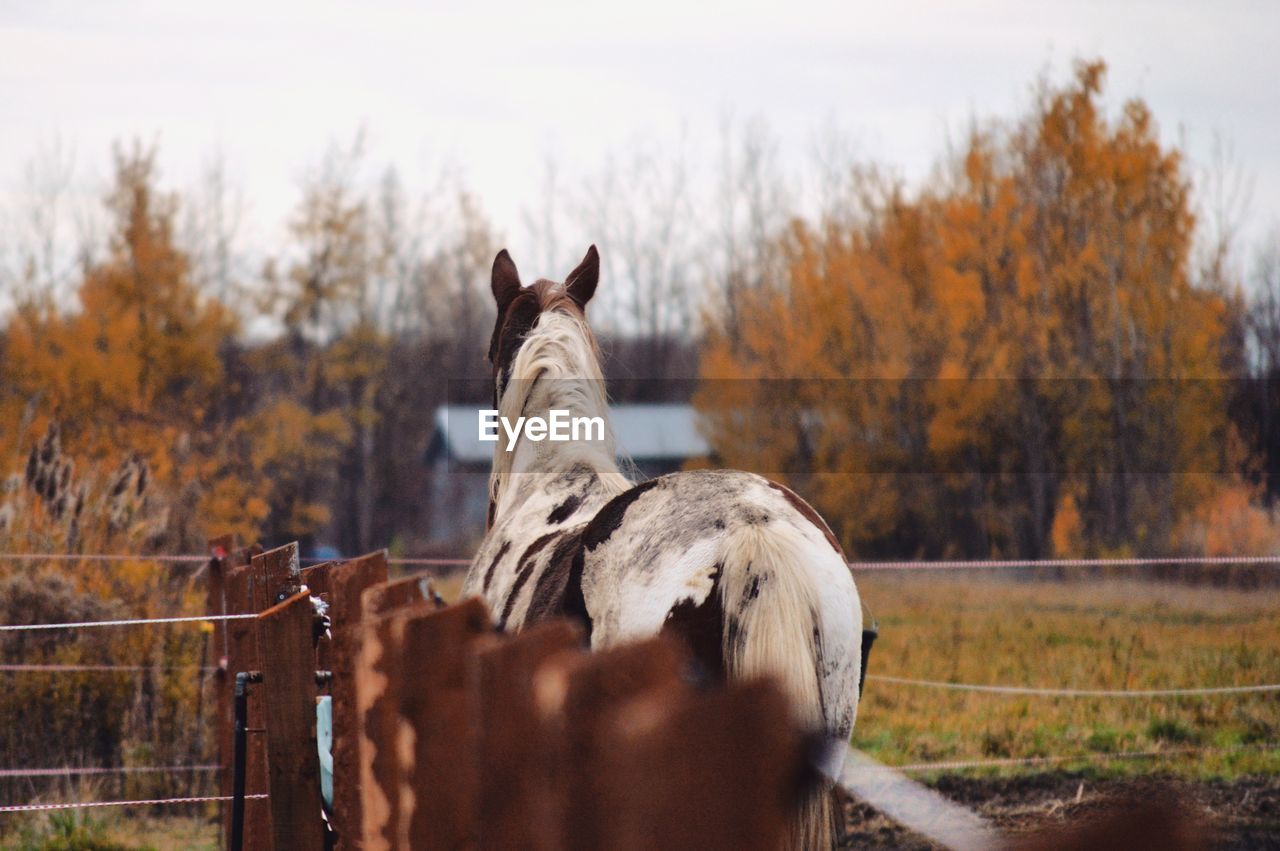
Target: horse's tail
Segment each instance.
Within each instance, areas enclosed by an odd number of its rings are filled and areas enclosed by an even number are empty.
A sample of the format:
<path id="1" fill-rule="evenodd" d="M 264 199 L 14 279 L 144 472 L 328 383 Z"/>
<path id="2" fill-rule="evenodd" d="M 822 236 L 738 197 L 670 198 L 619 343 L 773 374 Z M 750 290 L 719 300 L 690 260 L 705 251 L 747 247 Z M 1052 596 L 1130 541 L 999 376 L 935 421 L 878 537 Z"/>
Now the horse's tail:
<path id="1" fill-rule="evenodd" d="M 790 701 L 797 722 L 830 738 L 847 738 L 857 700 L 857 668 L 853 670 L 852 694 L 832 694 L 833 682 L 821 673 L 825 652 L 847 653 L 845 635 L 860 635 L 861 615 L 852 580 L 830 589 L 821 581 L 822 571 L 841 571 L 846 578 L 849 571 L 842 557 L 828 545 L 817 546 L 798 530 L 785 523 L 742 526 L 728 534 L 722 550 L 721 592 L 725 615 L 723 653 L 729 675 L 738 678 L 768 675 L 780 684 Z M 799 851 L 831 848 L 834 840 L 831 786 L 822 782 L 806 794 L 785 847 Z M 840 635 L 825 635 L 822 613 L 833 605 L 842 612 L 848 606 L 849 622 L 833 626 Z M 846 587 L 853 600 L 822 600 L 822 594 L 847 596 Z"/>

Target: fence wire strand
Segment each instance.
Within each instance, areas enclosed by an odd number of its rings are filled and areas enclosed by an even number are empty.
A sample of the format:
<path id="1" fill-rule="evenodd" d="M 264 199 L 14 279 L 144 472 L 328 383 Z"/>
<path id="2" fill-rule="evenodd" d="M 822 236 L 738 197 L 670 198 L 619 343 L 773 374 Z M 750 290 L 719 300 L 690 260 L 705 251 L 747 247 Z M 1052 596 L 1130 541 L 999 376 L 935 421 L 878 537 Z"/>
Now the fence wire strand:
<path id="1" fill-rule="evenodd" d="M 65 673 L 102 672 L 106 673 L 117 672 L 191 672 L 208 673 L 222 669 L 212 666 L 188 665 L 133 665 L 111 664 L 60 664 L 18 663 L 16 664 L 0 664 L 0 673 Z"/>
<path id="2" fill-rule="evenodd" d="M 140 618 L 116 620 L 58 623 L 28 624 L 12 624 L 0 625 L 0 632 L 40 630 L 69 629 L 156 624 L 190 623 L 212 621 L 225 621 L 257 618 L 258 614 L 249 613 L 245 614 L 230 614 L 151 618 Z"/>
<path id="3" fill-rule="evenodd" d="M 44 803 L 0 806 L 0 813 L 14 813 L 108 807 L 168 805 L 231 801 L 233 796 L 195 796 L 171 798 L 86 802 Z M 256 793 L 243 796 L 247 800 L 269 798 L 266 793 Z"/>
<path id="4" fill-rule="evenodd" d="M 1168 758 L 1191 756 L 1228 756 L 1249 753 L 1265 753 L 1280 749 L 1280 741 L 1225 748 L 1201 747 L 1170 748 L 1108 753 L 1102 752 L 1067 755 L 1045 755 L 1041 756 L 942 761 L 880 766 L 876 768 L 857 769 L 868 771 L 882 770 L 915 773 L 926 773 L 938 771 L 957 771 L 990 768 L 1046 765 L 1076 762 L 1102 762 Z"/>
<path id="5" fill-rule="evenodd" d="M 103 766 L 15 769 L 0 769 L 0 779 L 13 778 L 40 777 L 84 776 L 135 774 L 177 773 L 196 773 L 220 771 L 223 767 L 216 765 L 172 765 L 168 766 Z"/>
<path id="6" fill-rule="evenodd" d="M 1061 688 L 974 684 L 904 678 L 886 675 L 868 674 L 865 679 L 892 684 L 958 691 L 1021 696 L 1088 698 L 1135 698 L 1190 697 L 1276 692 L 1280 691 L 1280 684 L 1265 684 L 1240 686 L 1123 690 Z"/>
<path id="7" fill-rule="evenodd" d="M 1171 566 L 1193 566 L 1198 565 L 1219 566 L 1280 565 L 1280 555 L 1258 555 L 1254 556 L 1187 556 L 1108 558 L 1008 559 L 879 560 L 849 561 L 849 566 L 856 570 L 933 570 L 1006 569 Z M 0 553 L 0 561 L 101 561 L 105 562 L 146 561 L 161 563 L 202 563 L 210 561 L 209 555 L 184 554 L 176 555 L 24 553 Z M 392 557 L 387 559 L 388 564 L 401 566 L 462 567 L 470 564 L 470 559 L 458 557 Z M 308 565 L 349 560 L 341 556 L 336 558 L 302 557 L 300 561 Z"/>

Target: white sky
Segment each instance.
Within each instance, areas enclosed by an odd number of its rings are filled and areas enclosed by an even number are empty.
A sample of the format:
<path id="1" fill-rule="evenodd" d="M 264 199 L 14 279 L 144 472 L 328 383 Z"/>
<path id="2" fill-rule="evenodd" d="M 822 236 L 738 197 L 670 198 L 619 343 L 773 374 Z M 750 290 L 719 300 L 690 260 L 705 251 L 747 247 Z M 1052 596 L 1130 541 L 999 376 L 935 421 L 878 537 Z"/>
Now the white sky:
<path id="1" fill-rule="evenodd" d="M 779 135 L 783 166 L 800 168 L 820 127 L 834 122 L 855 140 L 859 153 L 918 180 L 971 116 L 1014 116 L 1026 106 L 1032 82 L 1047 68 L 1060 83 L 1077 55 L 1109 62 L 1108 102 L 1138 94 L 1150 103 L 1167 140 L 1184 139 L 1194 162 L 1208 162 L 1215 132 L 1227 140 L 1253 186 L 1247 240 L 1255 240 L 1280 219 L 1280 2 L 1028 2 L 726 3 L 659 0 L 625 3 L 305 3 L 35 2 L 0 1 L 0 204 L 13 200 L 31 156 L 57 139 L 73 147 L 86 186 L 106 178 L 110 142 L 135 136 L 159 142 L 166 184 L 189 186 L 217 148 L 247 195 L 249 224 L 258 233 L 279 228 L 296 199 L 299 179 L 332 141 L 347 142 L 364 126 L 371 160 L 396 164 L 410 188 L 423 188 L 445 162 L 458 165 L 518 258 L 528 248 L 520 213 L 539 206 L 543 162 L 553 152 L 568 179 L 638 138 L 674 143 L 682 130 L 712 151 L 721 117 L 762 118 Z"/>

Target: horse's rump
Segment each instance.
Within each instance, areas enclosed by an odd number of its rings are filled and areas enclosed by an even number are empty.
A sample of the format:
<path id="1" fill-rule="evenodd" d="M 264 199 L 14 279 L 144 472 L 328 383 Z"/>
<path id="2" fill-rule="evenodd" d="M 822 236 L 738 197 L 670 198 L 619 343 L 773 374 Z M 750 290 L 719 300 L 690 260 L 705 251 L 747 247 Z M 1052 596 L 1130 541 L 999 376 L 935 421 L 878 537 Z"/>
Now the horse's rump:
<path id="1" fill-rule="evenodd" d="M 827 717 L 802 719 L 821 724 L 833 735 L 847 736 L 852 724 L 861 654 L 861 610 L 845 557 L 816 513 L 788 490 L 753 474 L 735 471 L 687 471 L 647 481 L 611 500 L 588 522 L 582 535 L 581 590 L 594 648 L 650 636 L 664 629 L 684 637 L 702 666 L 714 674 L 770 673 L 781 678 L 791 677 L 799 659 L 810 659 L 818 673 Z M 789 648 L 777 647 L 776 664 L 767 662 L 754 672 L 742 653 L 754 629 L 768 629 L 773 645 L 791 635 Z"/>
<path id="2" fill-rule="evenodd" d="M 690 471 L 655 479 L 612 499 L 587 525 L 583 533 L 581 586 L 594 648 L 665 632 L 682 637 L 708 675 L 734 678 L 773 677 L 788 696 L 797 721 L 831 741 L 830 754 L 840 761 L 856 715 L 862 643 L 861 608 L 846 560 L 821 518 L 795 494 L 758 476 L 734 471 Z M 790 847 L 830 846 L 830 796 L 820 790 L 807 798 Z M 838 761 L 825 767 L 829 775 L 839 770 Z"/>

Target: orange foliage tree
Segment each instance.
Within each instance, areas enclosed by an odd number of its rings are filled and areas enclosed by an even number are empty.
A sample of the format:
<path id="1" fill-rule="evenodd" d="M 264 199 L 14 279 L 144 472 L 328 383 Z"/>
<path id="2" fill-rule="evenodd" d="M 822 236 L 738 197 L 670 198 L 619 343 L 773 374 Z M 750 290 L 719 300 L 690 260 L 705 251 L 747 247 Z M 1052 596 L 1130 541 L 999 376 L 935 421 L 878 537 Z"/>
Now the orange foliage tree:
<path id="1" fill-rule="evenodd" d="M 222 305 L 202 297 L 191 280 L 188 259 L 173 241 L 176 200 L 155 190 L 153 154 L 137 149 L 116 154 L 116 182 L 107 202 L 115 225 L 106 258 L 85 268 L 75 306 L 32 300 L 17 309 L 5 333 L 3 355 L 3 395 L 0 399 L 0 455 L 16 470 L 23 470 L 29 449 L 53 422 L 60 428 L 60 442 L 72 475 L 81 482 L 78 498 L 82 503 L 96 487 L 103 490 L 129 464 L 143 471 L 149 503 L 138 517 L 113 523 L 104 517 L 93 546 L 120 548 L 124 541 L 170 552 L 202 550 L 204 535 L 212 529 L 231 529 L 249 537 L 265 512 L 265 504 L 254 496 L 253 481 L 243 481 L 232 498 L 213 499 L 212 482 L 225 486 L 222 451 L 229 431 L 219 419 L 223 373 L 221 345 L 236 330 L 232 315 Z M 86 545 L 88 518 L 81 514 L 75 527 L 59 514 L 68 527 L 63 540 L 40 542 L 74 551 Z M 27 527 L 41 529 L 42 517 L 28 518 Z"/>
<path id="2" fill-rule="evenodd" d="M 263 482 L 226 452 L 239 427 L 224 416 L 223 345 L 236 329 L 230 311 L 196 291 L 187 258 L 174 242 L 175 198 L 156 191 L 153 155 L 137 148 L 116 153 L 115 184 L 106 202 L 114 225 L 106 256 L 85 266 L 74 305 L 35 299 L 19 305 L 0 338 L 0 553 L 138 554 L 126 562 L 0 561 L 0 583 L 9 597 L 5 622 L 51 622 L 133 616 L 154 617 L 201 609 L 203 595 L 185 568 L 148 561 L 144 554 L 200 552 L 210 531 L 232 530 L 251 540 L 267 508 Z M 30 720 L 9 733 L 0 749 L 30 764 L 193 762 L 201 758 L 199 738 L 193 735 L 202 633 L 197 628 L 50 631 L 31 641 L 18 634 L 0 641 L 5 658 L 30 663 L 143 665 L 138 671 L 19 676 L 3 694 L 1 712 Z"/>
<path id="3" fill-rule="evenodd" d="M 1189 183 L 1178 151 L 1161 146 L 1149 110 L 1131 100 L 1113 121 L 1100 106 L 1104 66 L 1083 62 L 1070 85 L 1042 91 L 1030 116 L 1009 131 L 974 132 L 936 186 L 914 197 L 872 172 L 861 175 L 861 215 L 853 220 L 795 221 L 782 239 L 786 276 L 740 296 L 734 329 L 712 318 L 702 365 L 705 386 L 698 399 L 717 452 L 730 465 L 782 473 L 810 495 L 856 551 L 900 555 L 1040 554 L 1163 549 L 1173 541 L 1178 520 L 1209 496 L 1208 474 L 1228 469 L 1229 430 L 1222 377 L 1232 357 L 1227 298 L 1192 284 L 1189 259 L 1194 230 Z"/>

